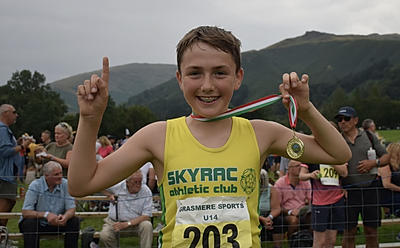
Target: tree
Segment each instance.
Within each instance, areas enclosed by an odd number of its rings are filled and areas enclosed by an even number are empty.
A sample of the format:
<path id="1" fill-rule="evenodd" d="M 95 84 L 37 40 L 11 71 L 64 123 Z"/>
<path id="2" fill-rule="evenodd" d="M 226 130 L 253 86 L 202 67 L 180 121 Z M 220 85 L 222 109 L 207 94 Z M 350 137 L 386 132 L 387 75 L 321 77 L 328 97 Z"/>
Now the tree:
<path id="1" fill-rule="evenodd" d="M 0 95 L 1 103 L 5 103 L 13 105 L 17 111 L 18 115 L 18 119 L 16 123 L 10 127 L 13 131 L 16 137 L 18 137 L 24 133 L 32 134 L 38 140 L 42 131 L 47 129 L 52 131 L 57 123 L 62 120 L 63 116 L 67 113 L 68 108 L 64 101 L 60 97 L 59 93 L 52 91 L 49 85 L 45 85 L 45 76 L 36 71 L 32 74 L 29 70 L 22 70 L 21 72 L 17 71 L 11 75 L 12 77 L 5 86 L 0 87 Z"/>

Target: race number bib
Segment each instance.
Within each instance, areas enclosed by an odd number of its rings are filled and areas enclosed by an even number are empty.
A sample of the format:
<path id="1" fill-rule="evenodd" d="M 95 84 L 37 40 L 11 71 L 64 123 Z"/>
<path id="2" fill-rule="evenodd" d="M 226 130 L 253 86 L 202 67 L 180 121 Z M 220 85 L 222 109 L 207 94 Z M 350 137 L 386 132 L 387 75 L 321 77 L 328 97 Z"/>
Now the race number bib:
<path id="1" fill-rule="evenodd" d="M 328 165 L 320 164 L 321 179 L 320 180 L 322 185 L 339 186 L 339 175 L 337 171 L 330 165 Z"/>
<path id="2" fill-rule="evenodd" d="M 252 247 L 252 241 L 250 219 L 245 196 L 240 197 L 224 196 L 216 197 L 196 197 L 177 201 L 177 210 L 175 226 L 172 236 L 172 247 L 188 247 L 192 248 L 197 247 L 209 248 L 218 247 L 231 247 L 235 248 L 246 247 Z"/>

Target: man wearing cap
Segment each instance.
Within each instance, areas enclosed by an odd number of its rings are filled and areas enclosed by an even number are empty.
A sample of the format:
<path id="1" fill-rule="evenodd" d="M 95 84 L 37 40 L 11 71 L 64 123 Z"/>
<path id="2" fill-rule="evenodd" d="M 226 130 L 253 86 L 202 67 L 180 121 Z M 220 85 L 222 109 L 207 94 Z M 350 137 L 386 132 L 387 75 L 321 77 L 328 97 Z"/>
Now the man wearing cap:
<path id="1" fill-rule="evenodd" d="M 335 118 L 352 153 L 352 157 L 348 162 L 348 174 L 347 178 L 342 178 L 344 188 L 347 190 L 346 211 L 346 225 L 342 245 L 345 248 L 355 247 L 355 239 L 357 228 L 358 217 L 361 212 L 362 216 L 367 247 L 379 247 L 377 233 L 377 229 L 381 224 L 381 211 L 379 201 L 378 187 L 377 174 L 377 167 L 384 166 L 389 163 L 389 156 L 386 150 L 380 143 L 377 137 L 372 134 L 372 140 L 370 140 L 365 131 L 360 131 L 356 126 L 359 120 L 356 111 L 351 107 L 341 107 Z M 376 159 L 368 160 L 368 150 L 375 149 Z"/>

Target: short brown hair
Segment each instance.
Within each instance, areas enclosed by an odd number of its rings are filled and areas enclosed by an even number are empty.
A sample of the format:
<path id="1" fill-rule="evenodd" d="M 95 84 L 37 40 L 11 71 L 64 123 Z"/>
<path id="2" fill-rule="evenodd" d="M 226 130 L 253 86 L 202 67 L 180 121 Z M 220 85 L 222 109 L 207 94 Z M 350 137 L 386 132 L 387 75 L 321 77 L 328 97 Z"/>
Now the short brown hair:
<path id="1" fill-rule="evenodd" d="M 241 54 L 240 50 L 241 44 L 240 40 L 235 37 L 232 33 L 221 28 L 208 26 L 200 26 L 190 31 L 181 39 L 176 48 L 177 56 L 177 63 L 179 74 L 181 71 L 180 67 L 184 53 L 189 49 L 195 44 L 199 42 L 203 42 L 219 50 L 227 53 L 231 55 L 233 60 L 236 65 L 236 73 L 240 70 L 241 66 Z"/>

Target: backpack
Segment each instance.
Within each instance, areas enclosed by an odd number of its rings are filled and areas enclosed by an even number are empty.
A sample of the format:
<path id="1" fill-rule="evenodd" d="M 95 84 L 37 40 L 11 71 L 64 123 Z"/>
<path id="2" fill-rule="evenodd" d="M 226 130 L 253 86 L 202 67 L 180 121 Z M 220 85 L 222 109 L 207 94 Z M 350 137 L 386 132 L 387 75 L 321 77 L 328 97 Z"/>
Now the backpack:
<path id="1" fill-rule="evenodd" d="M 95 229 L 92 227 L 91 226 L 84 228 L 82 231 L 82 248 L 90 248 L 92 241 L 95 241 L 93 237 L 95 232 Z"/>
<path id="2" fill-rule="evenodd" d="M 313 245 L 313 239 L 312 235 L 307 231 L 309 230 L 299 230 L 291 235 L 289 239 L 289 246 L 290 248 L 305 247 L 312 247 Z"/>

